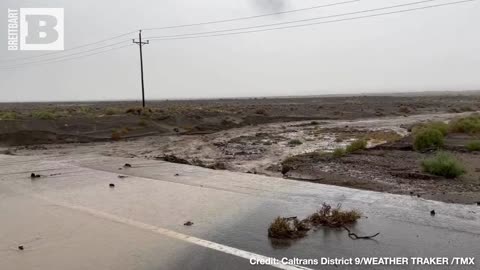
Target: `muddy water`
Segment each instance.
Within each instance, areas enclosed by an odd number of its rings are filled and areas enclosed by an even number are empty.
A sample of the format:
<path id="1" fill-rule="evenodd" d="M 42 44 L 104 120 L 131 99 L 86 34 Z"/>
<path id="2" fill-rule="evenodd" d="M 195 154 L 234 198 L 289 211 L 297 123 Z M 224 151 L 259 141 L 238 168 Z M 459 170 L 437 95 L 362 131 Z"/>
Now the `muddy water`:
<path id="1" fill-rule="evenodd" d="M 16 151 L 19 155 L 40 154 L 56 154 L 60 155 L 84 153 L 99 153 L 106 156 L 137 157 L 151 159 L 164 156 L 166 154 L 172 154 L 185 159 L 197 165 L 211 165 L 217 163 L 223 163 L 228 170 L 234 171 L 260 173 L 271 175 L 280 175 L 277 168 L 281 161 L 290 156 L 315 151 L 331 151 L 339 147 L 344 147 L 352 141 L 367 132 L 392 133 L 404 136 L 408 134 L 407 127 L 416 123 L 434 120 L 439 121 L 447 121 L 455 117 L 466 115 L 471 113 L 455 114 L 434 114 L 381 118 L 347 121 L 307 121 L 269 124 L 243 127 L 206 135 L 188 135 L 147 137 L 134 140 L 108 143 L 100 143 L 57 145 L 46 145 L 32 151 L 27 149 L 20 149 Z M 369 147 L 386 142 L 379 139 L 369 141 Z M 301 144 L 291 144 L 292 140 L 298 140 Z"/>
<path id="2" fill-rule="evenodd" d="M 227 246 L 271 257 L 306 258 L 379 257 L 383 256 L 404 257 L 430 257 L 445 256 L 478 257 L 479 217 L 476 207 L 447 204 L 409 197 L 301 182 L 263 176 L 212 170 L 151 160 L 103 157 L 96 155 L 73 155 L 69 157 L 6 157 L 0 155 L 2 174 L 0 178 L 0 215 L 4 224 L 0 228 L 0 259 L 8 269 L 231 269 L 251 269 L 248 261 L 183 241 L 152 233 L 137 224 L 146 224 L 214 242 Z M 306 217 L 324 201 L 334 204 L 341 203 L 346 208 L 356 208 L 366 216 L 354 227 L 355 232 L 364 235 L 381 232 L 373 241 L 350 240 L 343 231 L 320 229 L 295 242 L 270 241 L 266 233 L 269 223 L 278 215 Z M 396 269 L 396 267 L 336 266 L 311 266 L 315 269 Z M 32 170 L 55 175 L 31 181 L 27 172 Z M 448 267 L 406 266 L 397 269 L 453 269 Z M 119 171 L 118 166 L 129 161 L 133 167 Z M 22 242 L 28 248 L 22 253 L 14 249 Z M 194 226 L 186 227 L 182 225 L 185 220 L 194 220 Z M 433 217 L 428 213 L 433 208 L 439 213 Z M 112 181 L 117 184 L 113 190 L 107 187 Z M 468 266 L 459 266 L 454 269 L 476 269 Z M 130 177 L 118 179 L 119 172 Z"/>

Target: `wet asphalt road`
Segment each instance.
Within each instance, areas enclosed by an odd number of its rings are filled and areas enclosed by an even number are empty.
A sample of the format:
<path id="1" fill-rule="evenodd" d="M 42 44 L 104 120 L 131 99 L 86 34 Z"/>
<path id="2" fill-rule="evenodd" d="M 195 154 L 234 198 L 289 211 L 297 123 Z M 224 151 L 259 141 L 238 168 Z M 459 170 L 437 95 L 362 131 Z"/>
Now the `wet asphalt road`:
<path id="1" fill-rule="evenodd" d="M 248 174 L 211 170 L 184 165 L 138 159 L 116 158 L 92 155 L 72 156 L 0 156 L 0 269 L 118 269 L 302 269 L 291 265 L 252 266 L 249 258 L 260 259 L 267 257 L 316 259 L 329 258 L 382 257 L 480 257 L 480 207 L 473 205 L 458 205 L 424 200 L 420 198 L 357 190 Z M 381 232 L 374 240 L 351 240 L 344 231 L 320 229 L 300 240 L 292 242 L 271 241 L 267 236 L 268 225 L 277 215 L 305 217 L 316 210 L 323 202 L 361 210 L 365 215 L 353 229 L 357 234 L 366 235 Z M 383 266 L 304 265 L 313 269 L 478 269 L 479 262 L 474 266 Z M 40 173 L 43 177 L 31 179 L 30 172 Z M 194 226 L 184 226 L 185 221 L 192 221 Z M 130 163 L 132 168 L 122 168 L 124 163 Z M 24 245 L 24 251 L 17 250 L 17 245 Z M 434 209 L 437 213 L 433 218 L 429 212 Z M 109 187 L 110 183 L 116 184 L 114 188 Z"/>

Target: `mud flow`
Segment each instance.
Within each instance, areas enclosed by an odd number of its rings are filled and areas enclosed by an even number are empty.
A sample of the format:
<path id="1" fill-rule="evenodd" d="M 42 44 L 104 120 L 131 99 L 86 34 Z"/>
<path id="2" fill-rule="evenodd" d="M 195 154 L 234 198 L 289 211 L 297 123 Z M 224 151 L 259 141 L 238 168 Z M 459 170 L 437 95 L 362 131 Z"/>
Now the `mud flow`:
<path id="1" fill-rule="evenodd" d="M 423 172 L 420 163 L 433 153 L 413 151 L 411 130 L 416 126 L 433 121 L 447 122 L 453 119 L 472 114 L 475 108 L 461 109 L 452 106 L 459 100 L 446 97 L 415 98 L 369 97 L 341 98 L 273 100 L 233 100 L 219 101 L 161 102 L 145 110 L 135 107 L 125 110 L 128 104 L 87 105 L 69 104 L 50 106 L 48 117 L 53 119 L 36 119 L 32 108 L 19 110 L 17 119 L 5 122 L 2 133 L 5 153 L 20 155 L 30 155 L 45 154 L 64 155 L 84 153 L 123 157 L 137 157 L 198 166 L 218 170 L 224 170 L 281 177 L 291 179 L 409 195 L 455 203 L 475 203 L 479 200 L 479 155 L 462 150 L 472 138 L 467 136 L 448 135 L 447 146 L 468 167 L 468 174 L 460 179 L 443 179 Z M 338 149 L 344 149 L 357 140 L 365 140 L 366 149 L 332 158 Z M 475 103 L 477 99 L 460 97 L 462 101 Z M 36 110 L 46 110 L 40 104 Z"/>

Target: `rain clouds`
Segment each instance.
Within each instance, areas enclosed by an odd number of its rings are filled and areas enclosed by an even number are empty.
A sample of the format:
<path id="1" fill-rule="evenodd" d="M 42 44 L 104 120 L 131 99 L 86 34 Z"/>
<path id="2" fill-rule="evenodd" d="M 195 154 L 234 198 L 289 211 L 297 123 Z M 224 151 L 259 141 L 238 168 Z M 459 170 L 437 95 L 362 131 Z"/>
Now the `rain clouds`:
<path id="1" fill-rule="evenodd" d="M 254 0 L 250 1 L 254 4 L 254 6 L 262 11 L 267 12 L 279 12 L 283 11 L 287 9 L 289 5 L 289 0 Z"/>

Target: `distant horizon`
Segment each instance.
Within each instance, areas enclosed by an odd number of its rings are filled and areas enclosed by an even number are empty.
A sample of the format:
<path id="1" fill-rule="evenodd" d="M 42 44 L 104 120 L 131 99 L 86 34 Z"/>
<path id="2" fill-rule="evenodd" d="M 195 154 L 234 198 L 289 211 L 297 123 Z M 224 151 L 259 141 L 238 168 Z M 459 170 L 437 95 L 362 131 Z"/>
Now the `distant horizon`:
<path id="1" fill-rule="evenodd" d="M 456 95 L 480 95 L 480 89 L 478 90 L 441 90 L 423 91 L 401 92 L 375 92 L 353 93 L 331 94 L 323 94 L 317 95 L 313 94 L 297 95 L 266 96 L 231 97 L 228 97 L 182 98 L 150 99 L 146 98 L 146 102 L 175 101 L 185 101 L 206 100 L 204 101 L 213 100 L 237 100 L 260 99 L 282 99 L 293 98 L 291 99 L 300 98 L 312 98 L 345 97 L 358 97 L 367 96 L 392 97 L 396 96 L 401 97 L 429 96 Z M 100 100 L 56 100 L 34 101 L 0 101 L 0 104 L 13 103 L 81 103 L 96 102 L 100 103 L 105 102 L 105 103 L 114 102 L 136 102 L 141 101 L 141 97 L 140 99 L 114 99 L 106 100 L 108 99 Z"/>

